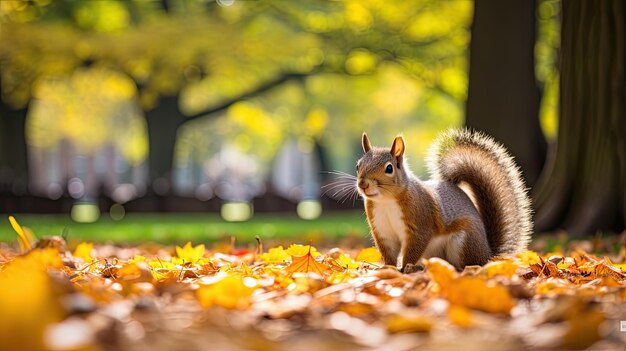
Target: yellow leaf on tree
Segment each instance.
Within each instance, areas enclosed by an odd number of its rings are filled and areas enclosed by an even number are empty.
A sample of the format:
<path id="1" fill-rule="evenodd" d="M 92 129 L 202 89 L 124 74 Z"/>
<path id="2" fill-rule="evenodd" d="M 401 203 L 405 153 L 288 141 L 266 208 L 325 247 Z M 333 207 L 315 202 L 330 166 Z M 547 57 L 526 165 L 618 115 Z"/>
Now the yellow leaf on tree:
<path id="1" fill-rule="evenodd" d="M 268 252 L 264 253 L 260 256 L 260 259 L 268 263 L 282 263 L 285 261 L 290 259 L 291 255 L 285 250 L 284 250 L 282 246 L 277 246 L 279 247 L 270 248 Z"/>
<path id="2" fill-rule="evenodd" d="M 82 258 L 85 262 L 89 262 L 93 261 L 92 252 L 94 248 L 94 247 L 93 243 L 82 242 L 80 243 L 79 243 L 74 251 L 73 256 L 76 257 Z"/>
<path id="3" fill-rule="evenodd" d="M 191 242 L 187 242 L 183 247 L 176 246 L 176 252 L 177 256 L 187 262 L 195 263 L 197 261 L 204 255 L 205 251 L 205 245 L 201 244 L 194 247 L 192 246 Z"/>
<path id="4" fill-rule="evenodd" d="M 311 246 L 312 245 L 306 245 L 292 244 L 286 251 L 288 255 L 295 256 L 303 256 L 307 254 L 309 254 L 314 257 L 316 257 L 320 255 L 316 248 Z"/>
<path id="5" fill-rule="evenodd" d="M 219 306 L 230 309 L 244 309 L 250 306 L 250 297 L 255 289 L 254 285 L 249 283 L 255 280 L 251 278 L 244 278 L 237 276 L 227 275 L 222 279 L 215 283 L 210 285 L 201 286 L 196 292 L 196 296 L 198 300 L 203 307 Z"/>
<path id="6" fill-rule="evenodd" d="M 321 275 L 326 271 L 330 269 L 330 267 L 324 264 L 317 262 L 313 256 L 312 252 L 314 248 L 309 245 L 309 250 L 304 255 L 300 256 L 292 256 L 292 263 L 284 269 L 288 273 L 302 272 L 306 273 L 311 272 L 317 273 Z"/>
<path id="7" fill-rule="evenodd" d="M 355 261 L 361 262 L 376 263 L 380 262 L 382 260 L 382 256 L 378 249 L 374 247 L 369 247 L 371 248 L 366 248 L 361 250 L 357 255 Z"/>

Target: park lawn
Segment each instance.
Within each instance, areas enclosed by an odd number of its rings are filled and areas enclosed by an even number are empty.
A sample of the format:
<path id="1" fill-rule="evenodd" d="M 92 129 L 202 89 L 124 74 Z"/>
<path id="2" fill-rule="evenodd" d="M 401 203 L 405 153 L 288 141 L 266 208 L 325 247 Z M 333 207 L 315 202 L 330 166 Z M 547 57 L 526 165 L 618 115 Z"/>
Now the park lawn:
<path id="1" fill-rule="evenodd" d="M 105 214 L 95 223 L 76 223 L 67 215 L 51 215 L 17 214 L 16 218 L 22 226 L 30 228 L 36 237 L 48 235 L 65 235 L 69 242 L 85 241 L 123 243 L 138 243 L 148 241 L 163 243 L 204 242 L 213 242 L 234 236 L 238 243 L 254 243 L 256 234 L 263 240 L 289 241 L 307 243 L 310 239 L 317 242 L 338 240 L 347 236 L 355 236 L 367 240 L 369 231 L 364 213 L 356 211 L 342 212 L 328 213 L 315 220 L 302 220 L 294 214 L 256 214 L 251 220 L 243 222 L 225 222 L 218 214 L 212 213 L 177 214 L 169 213 L 129 214 L 122 220 L 116 222 Z M 0 242 L 15 242 L 16 236 L 6 217 L 0 223 Z"/>

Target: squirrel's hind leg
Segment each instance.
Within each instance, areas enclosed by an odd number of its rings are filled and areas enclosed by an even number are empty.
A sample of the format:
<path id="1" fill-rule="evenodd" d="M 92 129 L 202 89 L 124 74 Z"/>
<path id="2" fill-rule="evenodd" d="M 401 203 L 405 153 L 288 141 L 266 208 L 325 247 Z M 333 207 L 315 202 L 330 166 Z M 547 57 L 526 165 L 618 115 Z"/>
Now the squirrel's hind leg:
<path id="1" fill-rule="evenodd" d="M 472 265 L 479 265 L 481 266 L 485 264 L 491 259 L 492 255 L 484 229 L 478 229 L 473 226 L 469 226 L 464 229 L 464 237 L 459 254 L 463 266 L 461 269 L 465 266 Z"/>

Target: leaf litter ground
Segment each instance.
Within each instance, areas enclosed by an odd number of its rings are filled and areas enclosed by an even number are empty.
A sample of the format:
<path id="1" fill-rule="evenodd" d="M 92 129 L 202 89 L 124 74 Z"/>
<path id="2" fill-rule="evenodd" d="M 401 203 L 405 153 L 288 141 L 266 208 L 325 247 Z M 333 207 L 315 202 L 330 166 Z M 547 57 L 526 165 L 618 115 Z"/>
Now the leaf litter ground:
<path id="1" fill-rule="evenodd" d="M 411 274 L 402 274 L 392 267 L 383 267 L 376 248 L 335 248 L 319 251 L 312 245 L 277 246 L 264 250 L 259 240 L 256 250 L 237 249 L 232 245 L 215 245 L 209 248 L 189 243 L 175 247 L 146 244 L 133 247 L 80 243 L 70 250 L 62 238 L 50 237 L 35 240 L 32 234 L 11 218 L 11 223 L 18 236 L 19 247 L 0 243 L 0 346 L 18 350 L 328 350 L 348 349 L 369 350 L 445 349 L 486 350 L 574 349 L 624 350 L 626 332 L 620 332 L 620 321 L 626 321 L 626 279 L 623 249 L 613 257 L 588 254 L 598 242 L 574 242 L 565 250 L 541 254 L 531 251 L 514 256 L 496 258 L 484 266 L 470 266 L 460 273 L 442 259 L 423 260 L 421 270 Z M 623 243 L 624 236 L 612 240 Z"/>

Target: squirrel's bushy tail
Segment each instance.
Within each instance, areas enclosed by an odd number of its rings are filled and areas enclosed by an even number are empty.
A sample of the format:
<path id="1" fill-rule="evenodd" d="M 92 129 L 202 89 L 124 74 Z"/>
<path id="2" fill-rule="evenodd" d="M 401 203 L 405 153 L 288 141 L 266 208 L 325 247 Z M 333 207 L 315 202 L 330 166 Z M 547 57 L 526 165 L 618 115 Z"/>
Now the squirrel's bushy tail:
<path id="1" fill-rule="evenodd" d="M 428 159 L 428 167 L 434 179 L 449 181 L 458 184 L 464 182 L 470 185 L 479 212 L 483 220 L 492 252 L 496 255 L 507 253 L 514 253 L 526 250 L 532 229 L 530 201 L 519 169 L 505 148 L 487 135 L 465 129 L 461 130 L 452 129 L 442 134 L 436 139 L 431 148 Z"/>

